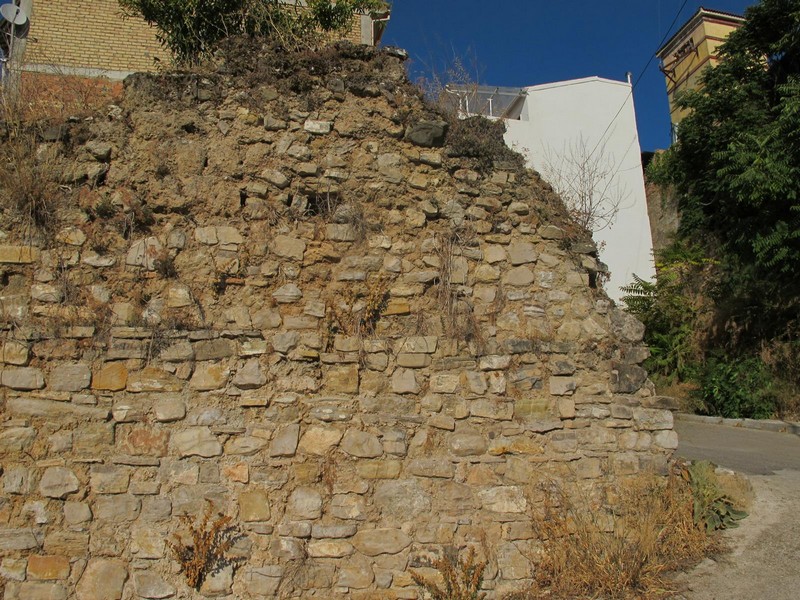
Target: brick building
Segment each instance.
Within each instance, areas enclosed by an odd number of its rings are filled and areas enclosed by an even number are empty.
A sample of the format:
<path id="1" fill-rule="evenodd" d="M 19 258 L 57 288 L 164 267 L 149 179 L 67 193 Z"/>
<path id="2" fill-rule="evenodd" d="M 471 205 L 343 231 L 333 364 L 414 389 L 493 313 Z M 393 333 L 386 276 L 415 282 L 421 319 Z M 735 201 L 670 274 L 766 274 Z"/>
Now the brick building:
<path id="1" fill-rule="evenodd" d="M 77 75 L 94 77 L 101 76 L 113 80 L 120 80 L 132 72 L 153 70 L 170 59 L 170 53 L 161 46 L 156 37 L 154 28 L 138 18 L 124 17 L 117 0 L 28 0 L 30 19 L 30 29 L 23 61 L 24 71 Z M 380 15 L 354 15 L 352 27 L 344 37 L 355 42 L 373 45 L 378 42 L 389 14 Z M 302 7 L 303 0 L 281 0 L 287 3 L 299 3 Z"/>

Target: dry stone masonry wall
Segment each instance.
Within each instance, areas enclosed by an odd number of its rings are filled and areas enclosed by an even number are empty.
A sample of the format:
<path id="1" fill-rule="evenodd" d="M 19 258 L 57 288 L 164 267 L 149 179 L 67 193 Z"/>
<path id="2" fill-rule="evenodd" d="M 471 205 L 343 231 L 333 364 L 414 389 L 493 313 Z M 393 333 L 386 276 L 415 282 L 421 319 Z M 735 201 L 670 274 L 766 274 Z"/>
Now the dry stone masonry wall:
<path id="1" fill-rule="evenodd" d="M 63 197 L 52 234 L 43 233 L 6 209 L 0 234 L 1 388 L 0 571 L 6 599 L 233 598 L 319 597 L 417 598 L 410 571 L 431 572 L 431 560 L 451 548 L 475 547 L 488 561 L 485 586 L 492 599 L 519 588 L 531 577 L 537 544 L 530 520 L 552 483 L 577 489 L 599 505 L 615 479 L 664 466 L 677 441 L 665 400 L 654 395 L 643 368 L 642 326 L 589 285 L 597 269 L 594 246 L 575 232 L 545 183 L 507 161 L 482 170 L 475 159 L 454 157 L 440 144 L 445 125 L 429 115 L 405 82 L 401 61 L 384 52 L 358 50 L 365 56 L 342 58 L 322 76 L 292 73 L 289 86 L 310 77 L 310 92 L 290 94 L 282 83 L 248 82 L 226 73 L 205 79 L 133 78 L 123 104 L 104 115 L 45 131 L 36 153 L 54 164 Z M 209 575 L 197 593 L 188 586 L 167 543 L 190 522 L 199 522 L 209 501 L 243 532 L 230 553 L 236 561 Z"/>

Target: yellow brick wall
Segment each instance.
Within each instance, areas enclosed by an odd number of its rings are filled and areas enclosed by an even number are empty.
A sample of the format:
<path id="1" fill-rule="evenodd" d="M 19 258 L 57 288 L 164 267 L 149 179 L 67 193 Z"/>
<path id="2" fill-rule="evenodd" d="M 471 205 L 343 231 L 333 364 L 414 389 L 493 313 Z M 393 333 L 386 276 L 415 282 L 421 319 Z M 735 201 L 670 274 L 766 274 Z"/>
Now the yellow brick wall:
<path id="1" fill-rule="evenodd" d="M 31 26 L 24 63 L 45 67 L 77 68 L 127 72 L 154 70 L 154 58 L 169 62 L 170 56 L 157 41 L 154 29 L 139 19 L 123 18 L 117 0 L 34 0 Z"/>
<path id="2" fill-rule="evenodd" d="M 156 59 L 167 65 L 171 59 L 170 53 L 161 47 L 156 38 L 154 29 L 140 19 L 122 16 L 117 0 L 34 0 L 31 28 L 24 60 L 26 65 L 51 69 L 88 69 L 111 72 L 153 71 L 157 66 Z M 355 43 L 361 43 L 361 19 L 355 16 L 351 27 L 347 33 L 337 37 L 347 39 Z"/>

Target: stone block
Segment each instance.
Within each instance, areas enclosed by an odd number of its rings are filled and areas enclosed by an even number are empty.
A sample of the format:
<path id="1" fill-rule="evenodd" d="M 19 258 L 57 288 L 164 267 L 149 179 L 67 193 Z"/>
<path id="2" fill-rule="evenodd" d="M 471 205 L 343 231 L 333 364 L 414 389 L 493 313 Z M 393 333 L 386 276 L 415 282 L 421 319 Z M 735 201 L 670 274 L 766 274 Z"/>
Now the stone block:
<path id="1" fill-rule="evenodd" d="M 0 364 L 19 366 L 26 366 L 30 358 L 30 351 L 28 345 L 18 341 L 8 340 L 0 345 Z"/>
<path id="2" fill-rule="evenodd" d="M 528 503 L 521 488 L 516 486 L 499 486 L 479 491 L 478 496 L 482 503 L 484 508 L 493 512 L 512 513 L 522 513 L 526 511 Z"/>
<path id="3" fill-rule="evenodd" d="M 172 436 L 172 443 L 181 457 L 192 456 L 199 456 L 207 458 L 213 457 L 221 455 L 223 451 L 221 443 L 208 427 L 201 426 L 174 433 Z"/>
<path id="4" fill-rule="evenodd" d="M 365 479 L 396 479 L 400 474 L 402 467 L 402 462 L 398 460 L 361 460 L 356 465 L 356 471 L 359 476 Z"/>
<path id="5" fill-rule="evenodd" d="M 111 362 L 105 364 L 92 378 L 92 389 L 104 391 L 120 391 L 126 388 L 128 376 L 128 371 L 123 362 Z"/>
<path id="6" fill-rule="evenodd" d="M 375 529 L 368 529 L 359 531 L 352 539 L 352 544 L 361 554 L 372 557 L 378 556 L 384 554 L 396 554 L 408 547 L 411 543 L 411 538 L 400 529 L 384 528 L 377 528 Z"/>
<path id="7" fill-rule="evenodd" d="M 50 467 L 45 470 L 39 484 L 39 490 L 42 495 L 49 498 L 63 499 L 76 492 L 80 489 L 80 484 L 78 479 L 74 473 L 69 469 L 64 467 Z"/>
<path id="8" fill-rule="evenodd" d="M 345 394 L 357 394 L 359 381 L 359 368 L 357 364 L 347 364 L 349 365 L 335 366 L 330 368 L 324 373 L 323 378 L 325 388 L 328 392 L 336 394 L 338 393 Z"/>
<path id="9" fill-rule="evenodd" d="M 19 594 L 16 598 L 27 600 L 67 600 L 68 596 L 67 589 L 61 583 L 50 583 L 29 581 L 21 584 L 19 588 Z M 7 590 L 7 595 L 10 590 Z"/>
<path id="10" fill-rule="evenodd" d="M 135 593 L 141 598 L 152 599 L 159 599 L 168 598 L 174 596 L 176 592 L 176 588 L 161 577 L 155 573 L 147 571 L 136 571 L 133 576 Z"/>
<path id="11" fill-rule="evenodd" d="M 78 392 L 89 387 L 92 375 L 88 365 L 81 363 L 73 363 L 71 364 L 60 364 L 51 371 L 49 378 L 49 389 L 56 391 Z"/>
<path id="12" fill-rule="evenodd" d="M 341 450 L 350 455 L 362 458 L 375 458 L 383 455 L 383 448 L 381 443 L 376 435 L 367 432 L 349 429 L 345 434 L 340 446 Z"/>
<path id="13" fill-rule="evenodd" d="M 91 490 L 96 494 L 121 494 L 127 492 L 130 479 L 130 470 L 126 467 L 111 465 L 93 465 L 90 471 L 90 482 Z"/>
<path id="14" fill-rule="evenodd" d="M 45 387 L 45 379 L 41 370 L 36 368 L 26 367 L 18 368 L 6 368 L 0 371 L 0 382 L 4 386 L 16 390 L 25 391 L 38 390 Z"/>
<path id="15" fill-rule="evenodd" d="M 253 490 L 244 492 L 239 495 L 239 518 L 245 522 L 255 522 L 268 521 L 271 515 L 268 492 L 265 490 Z"/>
<path id="16" fill-rule="evenodd" d="M 454 433 L 449 438 L 448 442 L 451 453 L 460 457 L 483 455 L 486 451 L 488 446 L 486 438 L 482 435 L 478 433 Z"/>
<path id="17" fill-rule="evenodd" d="M 292 491 L 287 501 L 286 508 L 287 515 L 294 519 L 317 519 L 321 517 L 322 511 L 322 496 L 318 491 L 312 488 L 304 487 L 299 487 Z"/>
<path id="18" fill-rule="evenodd" d="M 91 558 L 76 587 L 76 600 L 96 600 L 100 598 L 107 600 L 121 600 L 124 585 L 128 578 L 128 572 L 124 562 L 116 559 Z"/>
<path id="19" fill-rule="evenodd" d="M 269 454 L 273 457 L 290 457 L 295 455 L 297 450 L 299 440 L 300 424 L 290 424 L 280 427 L 274 434 L 270 447 Z"/>
<path id="20" fill-rule="evenodd" d="M 197 391 L 211 391 L 223 388 L 226 384 L 231 371 L 222 363 L 206 362 L 197 365 L 189 383 L 190 387 Z"/>
<path id="21" fill-rule="evenodd" d="M 302 453 L 311 454 L 320 456 L 324 455 L 333 447 L 338 445 L 342 439 L 343 435 L 342 431 L 330 427 L 310 426 L 306 430 L 302 436 L 297 449 Z"/>

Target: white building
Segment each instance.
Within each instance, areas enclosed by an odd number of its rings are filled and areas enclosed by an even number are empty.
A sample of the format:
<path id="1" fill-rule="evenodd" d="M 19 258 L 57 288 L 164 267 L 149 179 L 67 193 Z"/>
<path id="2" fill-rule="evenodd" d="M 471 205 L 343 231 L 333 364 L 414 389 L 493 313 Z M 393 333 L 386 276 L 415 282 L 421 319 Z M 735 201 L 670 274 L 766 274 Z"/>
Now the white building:
<path id="1" fill-rule="evenodd" d="M 610 278 L 604 287 L 611 298 L 617 300 L 623 295 L 619 287 L 631 283 L 633 274 L 650 280 L 655 274 L 652 258 L 652 245 L 631 83 L 591 77 L 522 88 L 501 88 L 482 86 L 475 88 L 449 88 L 457 98 L 464 113 L 504 119 L 506 123 L 506 143 L 526 157 L 528 166 L 538 171 L 564 198 L 568 206 L 579 218 L 591 212 L 589 226 L 600 249 L 600 259 L 609 266 Z"/>

